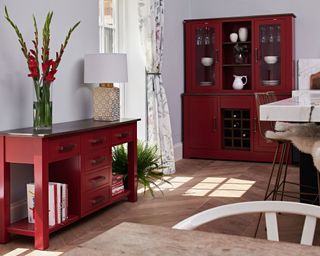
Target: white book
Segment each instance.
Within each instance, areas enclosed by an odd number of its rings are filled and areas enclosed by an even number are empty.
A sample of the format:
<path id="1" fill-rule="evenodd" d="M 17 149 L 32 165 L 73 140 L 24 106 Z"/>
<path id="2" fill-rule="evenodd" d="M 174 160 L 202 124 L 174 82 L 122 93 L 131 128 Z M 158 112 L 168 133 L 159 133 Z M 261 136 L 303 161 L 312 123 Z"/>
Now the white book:
<path id="1" fill-rule="evenodd" d="M 49 184 L 48 189 L 48 213 L 49 225 L 53 227 L 56 223 L 55 214 L 55 187 L 53 184 Z M 33 223 L 35 222 L 34 215 L 34 211 L 35 201 L 34 203 L 35 197 L 34 195 L 35 191 L 35 187 L 33 183 L 29 183 L 28 185 L 27 183 L 27 196 L 28 216 L 28 221 L 29 223 Z"/>
<path id="2" fill-rule="evenodd" d="M 49 188 L 48 192 L 49 196 L 48 195 L 49 199 L 48 202 L 49 214 L 48 219 L 49 217 L 49 225 L 51 226 L 55 226 L 53 225 L 57 224 L 56 217 L 56 200 L 57 188 L 54 184 L 50 183 L 49 184 Z"/>
<path id="3" fill-rule="evenodd" d="M 67 220 L 68 216 L 68 188 L 67 184 L 62 184 L 62 221 L 63 221 Z"/>
<path id="4" fill-rule="evenodd" d="M 55 222 L 56 224 L 60 224 L 62 221 L 62 184 L 60 183 L 54 182 L 50 182 L 49 184 L 54 186 L 55 188 L 54 206 L 55 210 Z"/>
<path id="5" fill-rule="evenodd" d="M 34 223 L 34 199 L 35 201 L 34 192 L 34 184 L 29 183 L 28 185 L 27 183 L 27 199 L 28 217 L 28 222 L 30 223 Z"/>

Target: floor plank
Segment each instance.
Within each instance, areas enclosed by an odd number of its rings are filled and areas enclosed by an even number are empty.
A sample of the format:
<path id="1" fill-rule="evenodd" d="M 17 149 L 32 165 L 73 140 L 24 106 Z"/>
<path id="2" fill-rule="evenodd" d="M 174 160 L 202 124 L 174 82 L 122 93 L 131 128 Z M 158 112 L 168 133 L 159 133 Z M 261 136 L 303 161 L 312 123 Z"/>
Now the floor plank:
<path id="1" fill-rule="evenodd" d="M 49 251 L 64 252 L 90 239 L 124 221 L 129 222 L 151 224 L 170 227 L 187 217 L 202 210 L 221 205 L 237 202 L 259 200 L 263 199 L 264 194 L 271 167 L 268 163 L 261 163 L 230 161 L 198 160 L 184 159 L 176 163 L 177 173 L 170 178 L 172 186 L 164 185 L 163 194 L 156 192 L 156 197 L 152 198 L 148 193 L 139 195 L 139 202 L 133 203 L 123 201 L 102 210 L 66 228 L 51 235 Z M 248 236 L 253 236 L 257 221 L 258 215 L 242 215 L 236 218 L 227 218 L 202 226 L 199 230 L 209 231 Z M 280 241 L 298 242 L 303 222 L 302 217 L 282 214 L 279 218 Z M 18 248 L 25 248 L 29 250 L 20 255 L 32 253 L 33 239 L 20 236 L 13 236 L 11 241 L 4 245 L 0 245 L 0 255 Z M 297 182 L 299 178 L 299 169 L 293 166 L 288 169 L 288 179 Z M 258 238 L 266 238 L 264 226 L 260 225 Z M 320 238 L 320 230 L 318 224 L 316 232 L 315 244 L 319 246 Z M 297 186 L 291 189 L 298 190 Z"/>

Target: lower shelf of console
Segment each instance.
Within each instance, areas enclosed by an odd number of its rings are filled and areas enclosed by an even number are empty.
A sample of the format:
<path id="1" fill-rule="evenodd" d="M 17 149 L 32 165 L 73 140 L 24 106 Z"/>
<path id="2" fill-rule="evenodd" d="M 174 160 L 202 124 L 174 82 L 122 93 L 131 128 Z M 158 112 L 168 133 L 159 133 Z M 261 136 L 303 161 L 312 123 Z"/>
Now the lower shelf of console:
<path id="1" fill-rule="evenodd" d="M 35 235 L 35 228 L 33 223 L 28 223 L 28 218 L 23 219 L 11 224 L 10 225 L 7 229 L 8 233 L 34 237 Z M 77 221 L 82 218 L 78 215 L 69 215 L 67 220 L 61 223 L 54 226 L 50 226 L 49 229 L 49 233 L 52 233 L 69 225 Z M 111 200 L 107 201 L 109 202 L 98 209 L 95 210 L 95 211 L 105 207 L 123 199 L 129 196 L 130 192 L 129 190 L 125 190 L 125 191 L 117 195 L 111 197 Z"/>

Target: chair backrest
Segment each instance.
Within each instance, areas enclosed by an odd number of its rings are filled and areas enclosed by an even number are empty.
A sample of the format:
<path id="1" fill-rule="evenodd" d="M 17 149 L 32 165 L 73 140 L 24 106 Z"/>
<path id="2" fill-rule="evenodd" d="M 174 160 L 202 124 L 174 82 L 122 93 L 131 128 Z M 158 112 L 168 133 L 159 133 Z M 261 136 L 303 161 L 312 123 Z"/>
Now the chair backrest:
<path id="1" fill-rule="evenodd" d="M 302 215 L 306 216 L 303 229 L 300 243 L 306 245 L 312 245 L 317 218 L 320 218 L 320 207 L 314 205 L 295 202 L 279 201 L 254 201 L 250 202 L 246 202 L 230 204 L 209 209 L 196 214 L 176 224 L 173 228 L 176 229 L 192 230 L 205 223 L 225 217 L 248 213 L 265 213 L 266 226 L 267 232 L 267 240 L 279 241 L 277 217 L 277 212 Z"/>
<path id="2" fill-rule="evenodd" d="M 269 91 L 267 92 L 262 92 L 254 93 L 255 96 L 256 108 L 258 120 L 258 124 L 260 135 L 266 139 L 267 139 L 265 136 L 266 131 L 270 130 L 273 131 L 275 126 L 275 122 L 271 121 L 260 121 L 260 106 L 264 104 L 266 104 L 277 101 L 277 99 L 276 95 L 274 91 Z"/>

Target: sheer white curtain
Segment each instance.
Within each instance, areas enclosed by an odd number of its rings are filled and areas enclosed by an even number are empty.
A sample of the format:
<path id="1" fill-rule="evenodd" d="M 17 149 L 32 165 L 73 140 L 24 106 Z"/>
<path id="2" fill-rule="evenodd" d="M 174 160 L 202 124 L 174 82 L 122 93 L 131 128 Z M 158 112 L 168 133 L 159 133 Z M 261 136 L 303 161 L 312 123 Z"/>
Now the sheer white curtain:
<path id="1" fill-rule="evenodd" d="M 162 160 L 162 164 L 168 167 L 164 171 L 165 174 L 171 174 L 175 172 L 175 166 L 173 145 L 169 109 L 165 91 L 163 84 L 161 72 L 162 68 L 163 43 L 164 17 L 164 0 L 138 0 L 139 10 L 139 23 L 140 27 L 142 44 L 145 52 L 146 64 L 146 80 L 147 102 L 147 139 L 148 143 L 157 145 Z"/>

